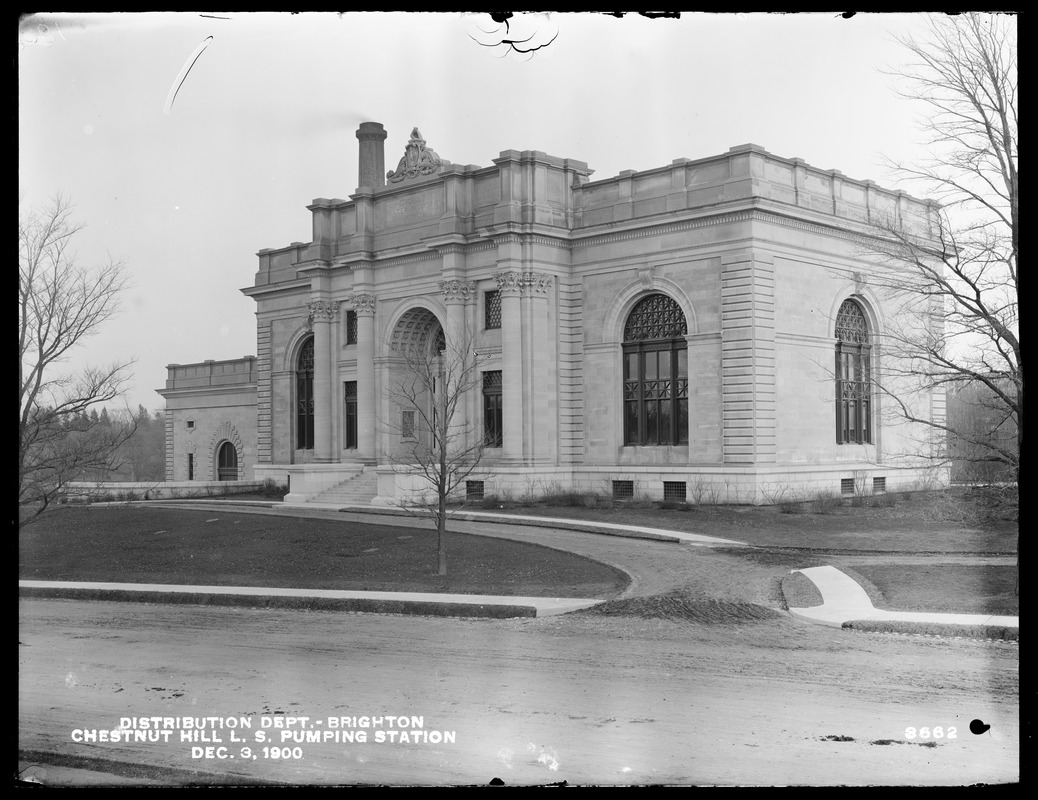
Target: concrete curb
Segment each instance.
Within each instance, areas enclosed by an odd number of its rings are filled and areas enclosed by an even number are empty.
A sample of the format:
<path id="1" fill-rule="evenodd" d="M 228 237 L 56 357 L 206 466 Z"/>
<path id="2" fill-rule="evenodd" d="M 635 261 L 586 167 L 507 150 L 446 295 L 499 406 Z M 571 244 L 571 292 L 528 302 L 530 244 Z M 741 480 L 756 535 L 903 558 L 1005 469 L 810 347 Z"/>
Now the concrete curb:
<path id="1" fill-rule="evenodd" d="M 19 581 L 19 597 L 203 605 L 260 608 L 275 608 L 431 616 L 493 618 L 497 619 L 546 616 L 565 613 L 594 605 L 603 600 L 592 598 L 544 598 L 418 593 L 321 590 L 298 590 L 263 587 L 229 587 L 99 583 L 44 581 Z"/>
<path id="2" fill-rule="evenodd" d="M 629 538 L 699 546 L 753 548 L 744 542 L 705 535 L 641 526 L 588 522 L 574 519 L 462 511 L 450 515 L 450 521 L 473 522 L 489 522 L 525 527 L 550 528 Z M 269 510 L 276 514 L 298 514 L 305 516 L 307 511 L 328 512 L 385 517 L 415 519 L 415 515 L 403 509 L 389 506 L 318 504 L 313 503 L 286 505 L 279 502 L 181 499 L 177 500 L 136 501 L 150 505 L 209 508 L 237 507 Z"/>

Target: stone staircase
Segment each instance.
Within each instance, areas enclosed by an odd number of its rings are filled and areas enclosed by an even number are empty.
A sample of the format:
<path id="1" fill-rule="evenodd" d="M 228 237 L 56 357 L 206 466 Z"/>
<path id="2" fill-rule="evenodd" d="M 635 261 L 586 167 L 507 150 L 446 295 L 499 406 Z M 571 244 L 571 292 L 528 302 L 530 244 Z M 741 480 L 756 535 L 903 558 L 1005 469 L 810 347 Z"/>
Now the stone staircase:
<path id="1" fill-rule="evenodd" d="M 314 503 L 342 505 L 369 505 L 378 492 L 377 477 L 376 472 L 364 470 L 357 473 L 349 479 L 313 497 L 309 502 Z"/>

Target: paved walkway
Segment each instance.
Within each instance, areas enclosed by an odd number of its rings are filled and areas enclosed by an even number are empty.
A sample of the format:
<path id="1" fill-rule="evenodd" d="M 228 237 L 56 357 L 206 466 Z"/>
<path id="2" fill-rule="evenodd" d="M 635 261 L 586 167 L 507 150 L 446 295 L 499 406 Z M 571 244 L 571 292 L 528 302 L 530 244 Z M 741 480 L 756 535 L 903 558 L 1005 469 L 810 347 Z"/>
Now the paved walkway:
<path id="1" fill-rule="evenodd" d="M 890 611 L 876 609 L 864 589 L 849 576 L 832 566 L 821 566 L 796 570 L 810 579 L 818 589 L 824 599 L 821 606 L 789 609 L 791 614 L 805 620 L 838 627 L 849 621 L 874 621 L 1009 627 L 1019 627 L 1018 616 Z"/>

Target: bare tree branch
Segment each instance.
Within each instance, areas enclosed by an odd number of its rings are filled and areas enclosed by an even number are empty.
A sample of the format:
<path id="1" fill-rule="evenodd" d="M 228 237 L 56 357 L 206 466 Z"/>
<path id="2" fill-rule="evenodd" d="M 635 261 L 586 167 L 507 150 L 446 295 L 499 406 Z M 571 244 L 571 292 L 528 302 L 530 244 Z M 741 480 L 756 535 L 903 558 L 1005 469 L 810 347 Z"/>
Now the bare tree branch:
<path id="1" fill-rule="evenodd" d="M 28 521 L 44 511 L 63 491 L 65 485 L 90 470 L 111 469 L 113 456 L 135 426 L 114 424 L 86 415 L 89 410 L 119 398 L 128 382 L 133 361 L 71 371 L 63 368 L 73 351 L 119 311 L 118 298 L 127 284 L 126 264 L 115 260 L 93 268 L 80 267 L 69 245 L 82 226 L 73 221 L 71 203 L 58 195 L 46 209 L 30 212 L 19 224 L 19 500 L 21 521 Z"/>
<path id="2" fill-rule="evenodd" d="M 481 386 L 486 358 L 475 351 L 475 337 L 466 329 L 454 331 L 449 328 L 441 340 L 430 333 L 418 341 L 404 343 L 394 347 L 395 364 L 390 367 L 398 376 L 387 389 L 389 399 L 399 417 L 382 421 L 383 428 L 401 435 L 399 449 L 391 449 L 385 454 L 406 474 L 417 476 L 430 490 L 423 495 L 435 497 L 433 504 L 423 499 L 405 507 L 430 519 L 438 533 L 438 569 L 440 575 L 447 575 L 446 522 L 460 506 L 450 508 L 448 504 L 458 499 L 458 489 L 480 465 L 487 447 L 479 420 L 468 420 L 465 406 L 473 391 Z M 413 422 L 405 427 L 402 416 L 406 413 Z"/>
<path id="3" fill-rule="evenodd" d="M 904 419 L 923 424 L 947 434 L 951 456 L 981 463 L 999 463 L 1017 477 L 1023 434 L 1024 372 L 1019 333 L 1019 217 L 1016 20 L 1008 15 L 969 13 L 932 18 L 926 37 L 898 39 L 915 56 L 912 64 L 895 74 L 904 81 L 901 95 L 928 105 L 930 112 L 924 126 L 933 157 L 919 165 L 893 164 L 906 180 L 920 184 L 927 195 L 943 203 L 935 212 L 937 227 L 926 235 L 898 217 L 879 222 L 882 234 L 862 241 L 863 250 L 877 263 L 869 282 L 889 299 L 894 310 L 879 337 L 884 357 L 884 394 Z M 948 390 L 949 413 L 943 418 L 913 412 L 900 386 Z M 964 405 L 985 408 L 985 414 L 966 413 Z"/>

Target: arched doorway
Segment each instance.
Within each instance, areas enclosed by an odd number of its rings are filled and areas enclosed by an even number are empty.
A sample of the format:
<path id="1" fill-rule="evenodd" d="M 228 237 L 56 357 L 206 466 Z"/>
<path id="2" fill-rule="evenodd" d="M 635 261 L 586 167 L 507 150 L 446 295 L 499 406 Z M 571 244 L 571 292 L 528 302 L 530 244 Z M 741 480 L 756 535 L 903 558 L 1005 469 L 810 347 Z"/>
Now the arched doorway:
<path id="1" fill-rule="evenodd" d="M 388 393 L 392 403 L 398 407 L 393 413 L 400 415 L 392 426 L 400 435 L 404 451 L 412 451 L 416 445 L 426 448 L 434 447 L 439 424 L 438 401 L 443 399 L 440 394 L 443 390 L 443 354 L 446 348 L 446 340 L 441 322 L 431 310 L 418 307 L 407 311 L 396 324 L 390 338 L 392 357 L 389 372 Z"/>
<path id="2" fill-rule="evenodd" d="M 217 461 L 218 467 L 218 480 L 223 481 L 238 480 L 238 458 L 236 450 L 232 442 L 226 440 L 220 447 L 218 451 Z"/>

